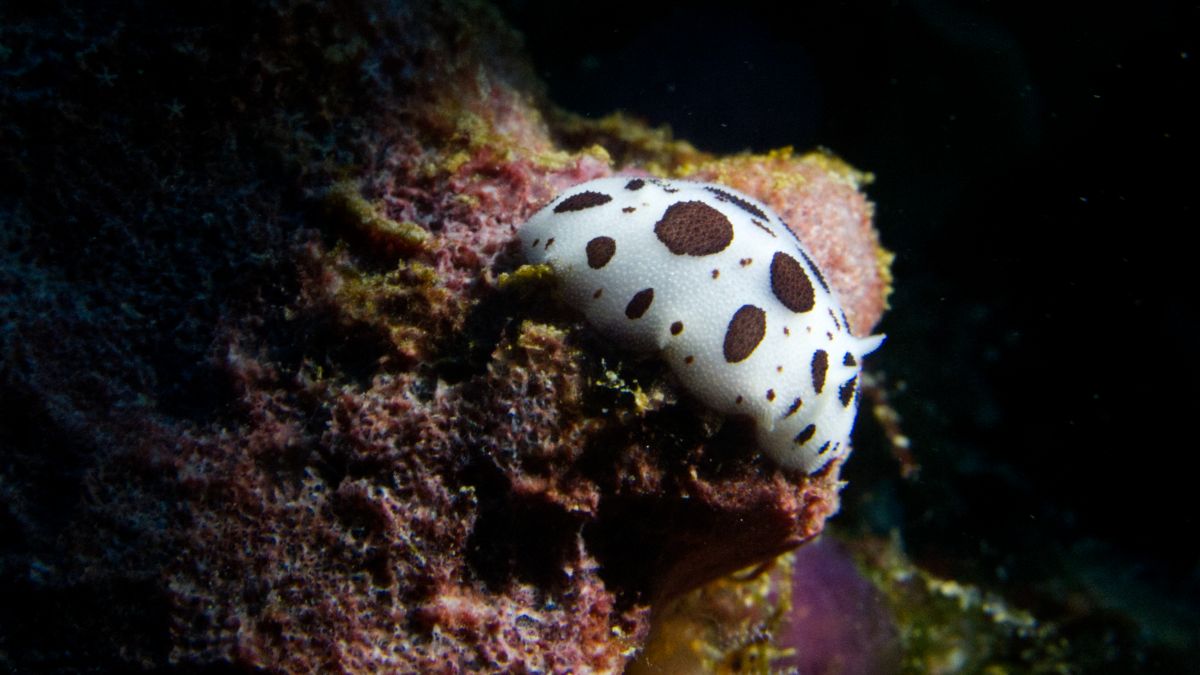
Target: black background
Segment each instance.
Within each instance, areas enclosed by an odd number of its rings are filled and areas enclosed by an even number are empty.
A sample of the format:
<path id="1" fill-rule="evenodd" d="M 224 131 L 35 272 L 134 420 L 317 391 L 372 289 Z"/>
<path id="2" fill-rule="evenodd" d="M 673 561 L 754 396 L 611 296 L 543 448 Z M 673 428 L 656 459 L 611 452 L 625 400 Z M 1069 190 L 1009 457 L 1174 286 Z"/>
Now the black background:
<path id="1" fill-rule="evenodd" d="M 930 1 L 887 3 L 801 3 L 784 10 L 767 3 L 691 3 L 687 7 L 623 2 L 592 5 L 509 1 L 498 6 L 522 34 L 554 103 L 594 118 L 619 109 L 672 129 L 701 149 L 714 152 L 825 147 L 877 178 L 869 188 L 885 246 L 896 252 L 893 304 L 881 327 L 890 341 L 870 362 L 885 375 L 923 471 L 915 481 L 901 481 L 885 450 L 861 447 L 848 466 L 847 506 L 837 526 L 901 531 L 910 554 L 932 569 L 992 584 L 1047 584 L 1046 575 L 1077 573 L 1088 556 L 1177 598 L 1200 598 L 1200 488 L 1196 485 L 1197 341 L 1195 210 L 1197 87 L 1197 5 L 1150 2 L 1130 11 L 1083 4 L 1003 3 Z"/>

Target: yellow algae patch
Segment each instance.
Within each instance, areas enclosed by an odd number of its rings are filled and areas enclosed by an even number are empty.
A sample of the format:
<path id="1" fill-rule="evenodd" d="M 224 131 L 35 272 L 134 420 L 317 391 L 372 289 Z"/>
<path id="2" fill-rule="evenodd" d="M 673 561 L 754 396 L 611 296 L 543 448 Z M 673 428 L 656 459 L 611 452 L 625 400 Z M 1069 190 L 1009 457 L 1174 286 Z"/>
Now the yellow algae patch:
<path id="1" fill-rule="evenodd" d="M 820 148 L 815 151 L 807 153 L 801 157 L 799 161 L 812 163 L 822 168 L 830 175 L 847 181 L 857 189 L 873 183 L 875 179 L 874 174 L 858 170 L 829 150 L 824 148 Z"/>
<path id="2" fill-rule="evenodd" d="M 798 156 L 791 145 L 771 150 L 764 154 L 742 153 L 719 158 L 710 157 L 699 163 L 689 162 L 681 164 L 671 173 L 675 177 L 686 178 L 698 173 L 706 174 L 706 180 L 732 185 L 739 184 L 739 177 L 750 175 L 768 175 L 771 189 L 781 191 L 804 185 L 811 180 L 800 170 L 804 167 L 811 167 L 832 178 L 858 189 L 875 181 L 872 173 L 859 171 L 827 149 L 817 149 Z"/>
<path id="3" fill-rule="evenodd" d="M 555 149 L 536 152 L 532 155 L 531 160 L 535 167 L 549 171 L 556 171 L 564 169 L 574 164 L 575 160 L 575 154 L 564 151 Z"/>
<path id="4" fill-rule="evenodd" d="M 405 358 L 423 359 L 433 351 L 432 337 L 460 329 L 465 311 L 463 301 L 438 284 L 438 273 L 430 266 L 417 262 L 401 261 L 396 268 L 385 273 L 365 273 L 344 261 L 344 246 L 338 246 L 326 256 L 328 269 L 337 274 L 337 282 L 333 287 L 333 300 L 341 321 L 348 325 L 367 326 L 385 336 L 396 352 Z"/>
<path id="5" fill-rule="evenodd" d="M 471 159 L 471 154 L 465 150 L 461 150 L 450 155 L 444 162 L 441 167 L 447 174 L 456 174 L 461 167 Z"/>
<path id="6" fill-rule="evenodd" d="M 535 287 L 545 286 L 555 278 L 553 268 L 548 264 L 527 264 L 523 265 L 511 273 L 506 272 L 499 275 L 498 282 L 499 288 L 503 290 L 513 289 L 524 290 Z"/>
<path id="7" fill-rule="evenodd" d="M 903 654 L 901 673 L 961 672 L 999 673 L 1004 672 L 1062 673 L 1074 671 L 1068 665 L 1070 646 L 1055 625 L 1038 621 L 1031 613 L 1010 605 L 1000 596 L 977 587 L 937 576 L 916 566 L 902 551 L 897 535 L 889 539 L 866 539 L 854 543 L 855 554 L 865 575 L 882 594 L 896 621 Z"/>
<path id="8" fill-rule="evenodd" d="M 602 377 L 593 381 L 592 385 L 615 392 L 633 403 L 634 411 L 639 416 L 658 409 L 675 402 L 676 398 L 665 389 L 660 382 L 655 382 L 649 390 L 644 389 L 639 382 L 628 383 L 618 370 L 606 368 Z"/>
<path id="9" fill-rule="evenodd" d="M 675 139 L 669 126 L 651 127 L 639 119 L 617 112 L 598 119 L 591 119 L 555 108 L 547 113 L 550 125 L 566 147 L 584 148 L 590 146 L 601 146 L 617 166 L 638 166 L 657 176 L 668 176 L 682 165 L 712 160 L 712 155 L 700 151 L 688 142 Z"/>
<path id="10" fill-rule="evenodd" d="M 884 309 L 890 309 L 890 296 L 893 292 L 893 288 L 894 276 L 892 272 L 892 266 L 896 258 L 896 254 L 879 244 L 876 249 L 876 262 L 879 275 L 884 284 Z"/>
<path id="11" fill-rule="evenodd" d="M 768 674 L 773 672 L 772 662 L 790 654 L 775 645 L 774 637 L 791 610 L 793 554 L 787 553 L 764 565 L 747 569 L 712 582 L 672 601 L 656 615 L 647 643 L 641 654 L 626 668 L 627 675 L 655 675 L 662 673 Z"/>
<path id="12" fill-rule="evenodd" d="M 357 182 L 345 181 L 331 187 L 324 199 L 324 205 L 329 215 L 370 238 L 408 249 L 421 249 L 430 236 L 428 232 L 415 223 L 408 221 L 397 221 L 388 217 L 361 195 Z"/>

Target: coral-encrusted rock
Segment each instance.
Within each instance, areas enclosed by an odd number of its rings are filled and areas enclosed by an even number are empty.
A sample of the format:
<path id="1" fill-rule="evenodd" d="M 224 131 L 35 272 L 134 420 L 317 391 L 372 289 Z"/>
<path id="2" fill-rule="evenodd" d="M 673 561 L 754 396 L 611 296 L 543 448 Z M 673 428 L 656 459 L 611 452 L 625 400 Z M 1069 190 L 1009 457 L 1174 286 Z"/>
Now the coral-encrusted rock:
<path id="1" fill-rule="evenodd" d="M 498 290 L 497 274 L 515 269 L 514 228 L 562 188 L 613 172 L 605 142 L 626 158 L 727 183 L 769 202 L 794 224 L 832 279 L 860 335 L 879 320 L 887 278 L 865 203 L 849 172 L 819 156 L 714 158 L 622 119 L 593 125 L 550 110 L 514 45 L 518 42 L 489 8 L 469 2 L 284 4 L 257 7 L 231 26 L 155 3 L 122 14 L 58 9 L 0 15 L 0 301 L 3 305 L 0 462 L 0 665 L 15 671 L 196 667 L 225 664 L 283 672 L 531 670 L 619 671 L 644 638 L 651 604 L 815 536 L 837 505 L 837 463 L 810 480 L 782 472 L 757 454 L 737 420 L 723 423 L 678 392 L 654 362 L 629 362 L 535 283 Z M 590 144 L 584 149 L 555 147 L 545 118 Z"/>

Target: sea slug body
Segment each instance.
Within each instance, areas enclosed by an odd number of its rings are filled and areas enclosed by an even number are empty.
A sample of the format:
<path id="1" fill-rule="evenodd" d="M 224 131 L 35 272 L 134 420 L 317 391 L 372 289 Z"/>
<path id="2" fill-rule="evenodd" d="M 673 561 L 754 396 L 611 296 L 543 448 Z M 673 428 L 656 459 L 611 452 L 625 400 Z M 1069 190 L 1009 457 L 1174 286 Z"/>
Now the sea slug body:
<path id="1" fill-rule="evenodd" d="M 616 177 L 591 180 L 568 190 L 529 219 L 518 232 L 528 262 L 549 264 L 560 280 L 565 300 L 582 311 L 594 327 L 629 349 L 659 350 L 685 388 L 704 404 L 718 411 L 754 418 L 759 448 L 785 468 L 814 472 L 847 453 L 856 411 L 861 358 L 878 347 L 884 337 L 857 338 L 850 333 L 846 318 L 820 271 L 788 227 L 765 205 L 724 185 L 672 180 Z"/>

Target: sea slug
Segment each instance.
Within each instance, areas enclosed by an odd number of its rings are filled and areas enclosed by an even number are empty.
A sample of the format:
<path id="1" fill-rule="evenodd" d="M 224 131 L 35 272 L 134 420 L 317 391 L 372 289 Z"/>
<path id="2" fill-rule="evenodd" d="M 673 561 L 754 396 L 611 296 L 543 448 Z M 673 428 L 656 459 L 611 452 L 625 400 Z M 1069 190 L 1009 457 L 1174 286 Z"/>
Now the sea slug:
<path id="1" fill-rule="evenodd" d="M 846 317 L 819 269 L 787 226 L 765 204 L 723 185 L 674 180 L 616 177 L 591 180 L 566 191 L 528 220 L 518 231 L 528 262 L 548 264 L 559 279 L 565 301 L 582 311 L 595 328 L 629 349 L 659 350 L 685 388 L 707 406 L 728 414 L 750 416 L 755 422 L 759 448 L 783 467 L 813 473 L 847 452 L 856 412 L 861 359 L 880 345 L 884 336 L 858 338 L 850 333 Z"/>

